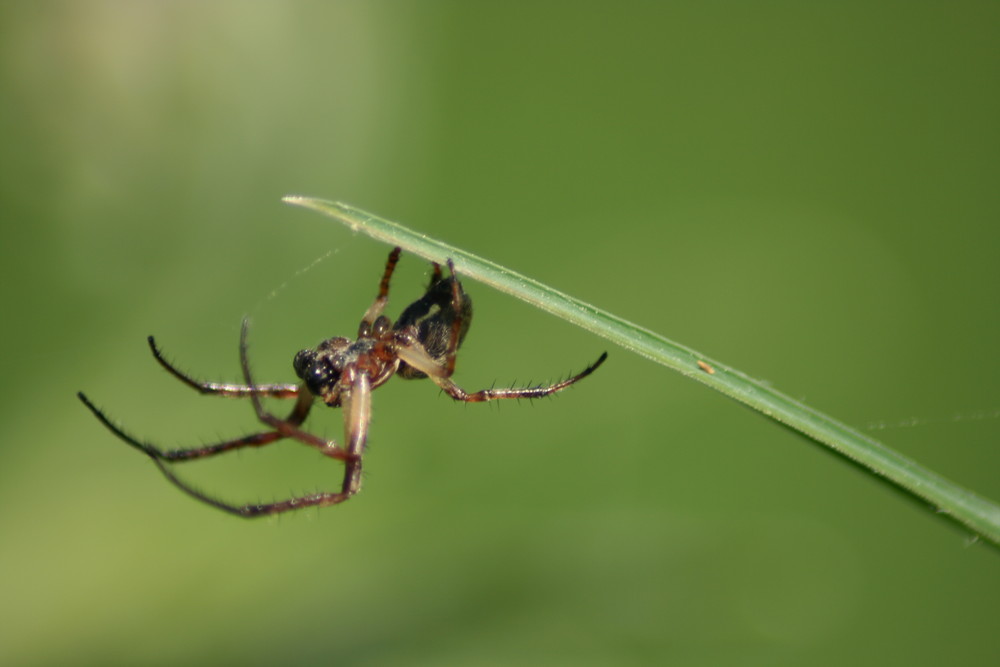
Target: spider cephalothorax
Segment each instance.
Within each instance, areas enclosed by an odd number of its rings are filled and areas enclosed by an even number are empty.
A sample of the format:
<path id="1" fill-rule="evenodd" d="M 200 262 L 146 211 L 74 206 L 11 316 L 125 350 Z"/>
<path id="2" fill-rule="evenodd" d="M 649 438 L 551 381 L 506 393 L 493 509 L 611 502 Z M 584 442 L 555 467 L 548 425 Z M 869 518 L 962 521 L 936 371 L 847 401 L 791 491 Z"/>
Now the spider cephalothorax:
<path id="1" fill-rule="evenodd" d="M 449 277 L 443 277 L 441 267 L 434 263 L 431 281 L 424 295 L 406 308 L 394 324 L 382 314 L 388 300 L 389 285 L 401 248 L 391 250 L 381 281 L 378 296 L 363 316 L 356 341 L 341 337 L 328 338 L 315 348 L 302 350 L 295 356 L 293 367 L 301 382 L 297 384 L 256 384 L 252 379 L 247 353 L 248 319 L 243 321 L 240 340 L 240 356 L 244 385 L 202 382 L 178 370 L 164 358 L 151 335 L 148 340 L 155 359 L 172 375 L 201 393 L 251 399 L 257 417 L 269 429 L 246 437 L 191 449 L 163 450 L 120 429 L 82 393 L 77 395 L 105 426 L 127 443 L 148 455 L 173 484 L 197 499 L 228 512 L 245 517 L 268 515 L 309 506 L 327 506 L 345 501 L 360 490 L 362 453 L 366 442 L 371 413 L 370 392 L 396 374 L 407 379 L 429 378 L 455 400 L 467 402 L 480 402 L 498 399 L 543 397 L 560 391 L 592 373 L 607 358 L 604 352 L 596 362 L 579 373 L 553 385 L 520 388 L 490 389 L 469 393 L 451 381 L 457 352 L 471 324 L 472 304 L 455 273 L 453 263 L 448 259 Z M 241 448 L 261 446 L 290 437 L 344 463 L 345 469 L 341 489 L 264 504 L 231 505 L 192 488 L 173 474 L 166 462 L 187 461 Z M 329 406 L 344 409 L 345 434 L 342 446 L 300 429 L 317 397 Z M 287 418 L 278 417 L 265 410 L 260 397 L 297 399 Z"/>
<path id="2" fill-rule="evenodd" d="M 294 358 L 293 367 L 310 392 L 322 399 L 329 406 L 339 406 L 341 393 L 347 388 L 342 381 L 345 368 L 359 365 L 366 370 L 372 390 L 384 383 L 394 374 L 409 379 L 429 377 L 420 367 L 427 368 L 428 356 L 435 367 L 427 369 L 431 375 L 439 374 L 439 366 L 454 366 L 454 353 L 461 345 L 471 323 L 472 303 L 453 271 L 451 277 L 443 278 L 439 264 L 435 264 L 430 284 L 425 294 L 405 309 L 395 324 L 381 313 L 387 296 L 388 280 L 398 259 L 398 252 L 394 250 L 390 255 L 380 295 L 359 326 L 358 337 L 355 341 L 342 337 L 329 338 L 313 349 L 303 349 Z M 405 362 L 397 352 L 404 348 L 421 350 L 427 356 L 415 359 L 413 364 Z"/>

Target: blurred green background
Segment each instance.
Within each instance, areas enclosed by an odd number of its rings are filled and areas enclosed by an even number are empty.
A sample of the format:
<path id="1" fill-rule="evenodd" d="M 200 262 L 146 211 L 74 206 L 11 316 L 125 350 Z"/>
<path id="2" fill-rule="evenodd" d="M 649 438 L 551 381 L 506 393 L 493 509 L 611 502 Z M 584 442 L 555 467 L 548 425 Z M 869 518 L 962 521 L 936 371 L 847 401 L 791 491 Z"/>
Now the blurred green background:
<path id="1" fill-rule="evenodd" d="M 143 338 L 154 332 L 170 358 L 205 379 L 236 381 L 239 318 L 252 315 L 252 360 L 260 380 L 290 381 L 294 352 L 332 335 L 352 335 L 375 290 L 387 248 L 279 199 L 291 193 L 343 200 L 500 262 L 760 377 L 988 497 L 1000 499 L 999 301 L 1000 5 L 994 2 L 799 3 L 107 2 L 7 2 L 0 6 L 0 75 L 3 341 L 0 503 L 0 664 L 335 664 L 339 665 L 876 664 L 982 663 L 1000 652 L 998 551 L 814 445 L 705 388 L 478 284 L 466 283 L 478 310 L 455 376 L 465 388 L 553 379 L 611 352 L 599 373 L 555 400 L 496 406 L 454 404 L 428 383 L 393 381 L 376 393 L 364 493 L 344 506 L 248 523 L 201 505 L 172 488 L 148 461 L 104 430 L 73 396 L 81 388 L 133 432 L 168 447 L 210 442 L 258 428 L 244 402 L 199 397 L 156 367 Z M 176 468 L 192 484 L 235 501 L 265 500 L 337 485 L 341 467 L 292 442 Z M 427 266 L 405 255 L 395 278 L 391 316 L 421 293 Z M 340 434 L 340 412 L 318 408 L 308 425 L 319 434 Z"/>

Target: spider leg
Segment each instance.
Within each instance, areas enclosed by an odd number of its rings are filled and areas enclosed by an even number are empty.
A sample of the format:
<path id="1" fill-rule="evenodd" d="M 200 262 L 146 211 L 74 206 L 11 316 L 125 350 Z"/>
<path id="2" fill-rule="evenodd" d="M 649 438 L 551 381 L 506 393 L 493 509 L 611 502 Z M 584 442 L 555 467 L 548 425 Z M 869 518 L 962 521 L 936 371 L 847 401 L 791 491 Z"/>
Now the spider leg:
<path id="1" fill-rule="evenodd" d="M 147 455 L 155 461 L 184 461 L 206 457 L 245 447 L 260 447 L 282 439 L 287 436 L 276 431 L 261 432 L 230 440 L 200 447 L 180 449 L 164 450 L 149 442 L 140 440 L 127 432 L 115 423 L 81 391 L 77 396 L 103 425 L 123 441 Z M 307 416 L 314 400 L 311 395 L 306 392 L 301 395 L 285 421 L 297 425 L 302 423 Z"/>
<path id="2" fill-rule="evenodd" d="M 198 500 L 224 511 L 244 517 L 255 517 L 319 503 L 316 497 L 322 494 L 265 505 L 253 505 L 235 506 L 207 495 L 192 487 L 176 476 L 168 465 L 167 461 L 180 461 L 209 456 L 245 446 L 261 446 L 285 438 L 283 434 L 273 431 L 258 434 L 201 448 L 164 451 L 147 442 L 141 441 L 127 433 L 115 424 L 81 392 L 79 398 L 107 428 L 127 443 L 148 455 L 166 478 L 179 489 Z M 305 419 L 314 400 L 306 391 L 300 397 L 287 420 L 290 423 L 300 423 Z"/>
<path id="3" fill-rule="evenodd" d="M 153 336 L 149 336 L 147 340 L 153 355 L 157 362 L 173 376 L 203 395 L 218 395 L 244 398 L 254 393 L 277 398 L 293 398 L 299 395 L 300 390 L 298 385 L 292 384 L 274 384 L 258 385 L 254 387 L 243 385 L 207 382 L 196 379 L 178 369 L 165 358 L 157 345 Z"/>
<path id="4" fill-rule="evenodd" d="M 388 301 L 388 297 L 391 277 L 394 271 L 401 252 L 401 247 L 395 247 L 390 253 L 387 260 L 383 276 L 380 283 L 378 295 L 373 303 L 366 312 L 362 319 L 363 326 L 366 322 L 370 327 L 382 313 Z"/>
<path id="5" fill-rule="evenodd" d="M 251 374 L 248 357 L 248 345 L 247 341 L 249 326 L 249 318 L 244 318 L 241 329 L 240 342 L 240 361 L 245 383 L 250 390 L 248 394 L 258 419 L 276 432 L 274 439 L 289 437 L 318 450 L 325 455 L 340 460 L 347 461 L 351 460 L 351 455 L 335 443 L 310 433 L 300 428 L 302 421 L 291 418 L 283 419 L 272 414 L 264 409 L 261 399 L 262 393 L 257 391 Z M 310 405 L 313 400 L 310 393 Z M 308 394 L 306 389 L 301 390 Z"/>
<path id="6" fill-rule="evenodd" d="M 323 492 L 269 503 L 232 505 L 206 495 L 190 487 L 174 476 L 166 466 L 157 460 L 157 464 L 170 481 L 190 495 L 221 510 L 246 518 L 272 515 L 308 507 L 324 507 L 346 501 L 360 490 L 362 453 L 367 437 L 368 426 L 370 422 L 371 390 L 369 378 L 365 373 L 353 368 L 346 371 L 354 375 L 350 379 L 350 390 L 343 392 L 343 407 L 345 411 L 345 440 L 347 447 L 344 478 L 340 492 Z M 252 386 L 252 382 L 248 378 L 247 383 Z"/>
<path id="7" fill-rule="evenodd" d="M 397 349 L 398 357 L 409 365 L 425 374 L 455 400 L 466 402 L 482 402 L 501 399 L 539 398 L 558 392 L 586 377 L 595 371 L 607 359 L 607 352 L 603 353 L 595 362 L 580 372 L 560 382 L 544 386 L 517 388 L 492 388 L 469 393 L 450 380 L 451 369 L 438 363 L 416 342 L 408 346 L 402 346 Z"/>
<path id="8" fill-rule="evenodd" d="M 156 461 L 169 461 L 176 462 L 202 458 L 245 447 L 260 447 L 284 438 L 285 434 L 275 431 L 261 432 L 201 447 L 165 450 L 147 441 L 143 441 L 128 433 L 114 422 L 81 392 L 77 395 L 101 423 L 127 444 L 141 451 Z M 264 396 L 279 398 L 297 398 L 295 405 L 284 421 L 296 425 L 303 423 L 310 411 L 314 398 L 305 388 L 289 384 L 273 384 L 256 386 L 214 383 L 199 381 L 182 372 L 167 361 L 150 335 L 148 342 L 155 359 L 172 375 L 200 393 L 237 397 Z M 176 482 L 176 478 L 170 473 L 167 477 Z"/>
<path id="9" fill-rule="evenodd" d="M 438 282 L 442 279 L 442 270 L 440 264 L 432 261 L 432 275 L 429 284 L 428 288 L 432 287 Z"/>
<path id="10" fill-rule="evenodd" d="M 250 397 L 258 418 L 274 430 L 199 448 L 178 450 L 162 450 L 129 434 L 115 424 L 81 392 L 78 397 L 104 425 L 122 440 L 149 456 L 165 477 L 180 490 L 198 500 L 228 513 L 247 518 L 271 515 L 306 507 L 321 507 L 345 501 L 360 490 L 361 470 L 361 455 L 366 441 L 370 415 L 370 382 L 367 375 L 352 368 L 351 389 L 344 392 L 345 428 L 346 451 L 335 444 L 299 429 L 309 412 L 315 398 L 304 388 L 299 391 L 296 403 L 288 417 L 281 419 L 265 411 L 261 401 L 262 391 L 254 384 L 249 368 L 247 340 L 249 322 L 245 319 L 241 330 L 240 347 L 241 364 L 247 391 L 239 395 Z M 288 437 L 319 449 L 323 454 L 345 461 L 344 478 L 340 492 L 323 492 L 269 503 L 231 504 L 206 494 L 194 488 L 175 475 L 167 462 L 206 457 L 241 447 L 265 445 Z"/>
<path id="11" fill-rule="evenodd" d="M 362 456 L 366 442 L 371 418 L 371 384 L 367 374 L 354 368 L 350 368 L 348 377 L 351 387 L 349 391 L 343 392 L 342 396 L 345 424 L 345 433 L 344 438 L 349 458 L 345 459 L 345 471 L 339 500 L 332 502 L 342 502 L 359 491 L 361 486 Z"/>
<path id="12" fill-rule="evenodd" d="M 175 476 L 166 464 L 158 460 L 153 460 L 168 480 L 181 490 L 196 499 L 225 512 L 245 518 L 252 518 L 277 514 L 292 510 L 315 506 L 320 507 L 338 503 L 349 498 L 353 494 L 323 492 L 269 503 L 253 503 L 241 505 L 234 505 L 205 494 L 190 486 Z"/>

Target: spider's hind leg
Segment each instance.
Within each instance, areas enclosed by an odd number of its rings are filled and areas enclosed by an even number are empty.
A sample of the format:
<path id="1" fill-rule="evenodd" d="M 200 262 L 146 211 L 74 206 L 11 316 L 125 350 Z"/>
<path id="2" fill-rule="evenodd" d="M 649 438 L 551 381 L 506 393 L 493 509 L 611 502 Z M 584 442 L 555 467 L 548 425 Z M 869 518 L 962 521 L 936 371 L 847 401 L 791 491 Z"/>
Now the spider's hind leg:
<path id="1" fill-rule="evenodd" d="M 518 388 L 492 388 L 469 393 L 450 380 L 451 370 L 447 365 L 443 366 L 419 345 L 399 346 L 398 353 L 401 360 L 414 369 L 427 376 L 453 399 L 464 402 L 482 402 L 500 399 L 541 398 L 558 392 L 574 384 L 594 372 L 607 359 L 607 352 L 603 353 L 595 362 L 580 372 L 562 381 L 548 385 Z"/>

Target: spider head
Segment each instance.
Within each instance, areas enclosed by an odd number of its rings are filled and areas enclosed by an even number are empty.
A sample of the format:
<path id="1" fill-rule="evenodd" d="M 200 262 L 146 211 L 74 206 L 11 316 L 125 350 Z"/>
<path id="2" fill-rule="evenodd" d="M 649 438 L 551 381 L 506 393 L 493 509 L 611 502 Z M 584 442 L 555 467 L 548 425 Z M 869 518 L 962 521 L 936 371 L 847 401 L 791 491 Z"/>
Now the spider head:
<path id="1" fill-rule="evenodd" d="M 339 405 L 339 392 L 336 387 L 341 377 L 343 366 L 338 353 L 351 344 L 347 338 L 333 338 L 323 342 L 317 349 L 303 349 L 296 354 L 293 363 L 294 370 L 312 394 L 321 398 L 326 403 L 332 406 Z"/>

